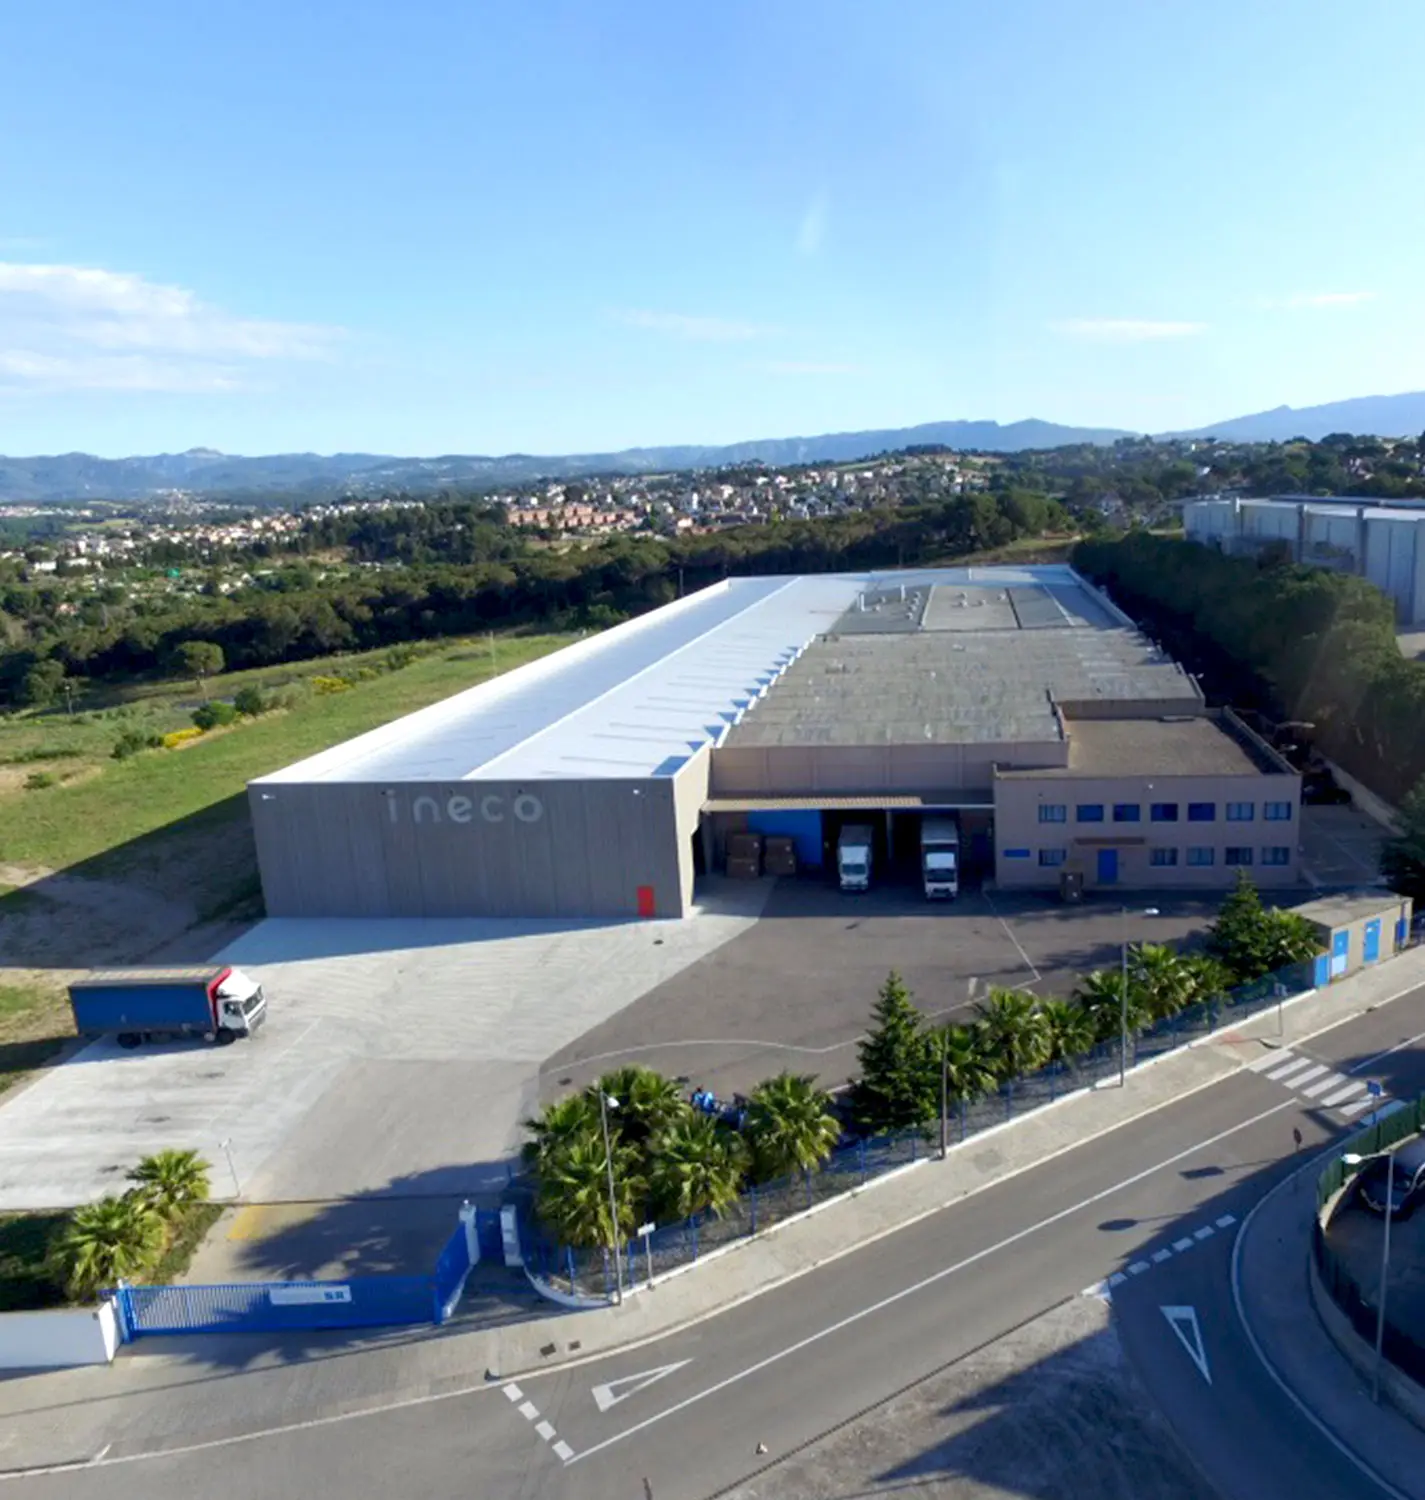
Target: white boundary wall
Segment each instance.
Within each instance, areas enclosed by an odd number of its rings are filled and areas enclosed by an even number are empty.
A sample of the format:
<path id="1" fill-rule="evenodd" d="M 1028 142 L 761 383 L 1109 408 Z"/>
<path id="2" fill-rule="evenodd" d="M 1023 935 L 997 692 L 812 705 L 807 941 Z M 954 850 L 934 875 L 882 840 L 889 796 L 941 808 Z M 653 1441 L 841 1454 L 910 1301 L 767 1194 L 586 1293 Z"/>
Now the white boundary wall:
<path id="1" fill-rule="evenodd" d="M 108 1300 L 95 1308 L 63 1309 L 0 1314 L 0 1369 L 35 1369 L 111 1363 L 120 1341 L 117 1316 L 113 1302 Z"/>

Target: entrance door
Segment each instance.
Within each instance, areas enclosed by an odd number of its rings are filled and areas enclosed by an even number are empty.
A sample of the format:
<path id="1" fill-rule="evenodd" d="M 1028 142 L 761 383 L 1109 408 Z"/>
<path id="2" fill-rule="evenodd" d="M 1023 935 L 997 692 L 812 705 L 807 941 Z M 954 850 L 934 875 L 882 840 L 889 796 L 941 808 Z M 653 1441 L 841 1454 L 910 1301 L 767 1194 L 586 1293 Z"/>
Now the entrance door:
<path id="1" fill-rule="evenodd" d="M 1367 923 L 1364 930 L 1363 959 L 1366 964 L 1377 962 L 1380 956 L 1381 921 L 1377 919 Z"/>
<path id="2" fill-rule="evenodd" d="M 1097 853 L 1097 884 L 1108 885 L 1116 884 L 1118 879 L 1118 850 L 1113 848 L 1100 848 Z"/>
<path id="3" fill-rule="evenodd" d="M 1349 958 L 1349 929 L 1333 933 L 1330 963 L 1330 973 L 1332 978 L 1338 977 L 1346 972 Z"/>

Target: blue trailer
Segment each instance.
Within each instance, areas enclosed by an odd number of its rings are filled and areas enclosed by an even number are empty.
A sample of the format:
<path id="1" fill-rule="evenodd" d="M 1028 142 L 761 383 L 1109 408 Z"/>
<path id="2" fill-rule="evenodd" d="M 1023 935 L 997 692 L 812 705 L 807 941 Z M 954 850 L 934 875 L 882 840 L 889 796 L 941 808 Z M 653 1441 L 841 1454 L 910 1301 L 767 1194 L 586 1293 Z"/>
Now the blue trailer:
<path id="1" fill-rule="evenodd" d="M 220 965 L 101 971 L 71 984 L 69 992 L 77 1033 L 86 1037 L 114 1036 L 122 1047 L 136 1047 L 146 1040 L 196 1036 L 222 1045 L 253 1033 L 265 1018 L 266 1002 L 261 985 L 234 967 Z"/>

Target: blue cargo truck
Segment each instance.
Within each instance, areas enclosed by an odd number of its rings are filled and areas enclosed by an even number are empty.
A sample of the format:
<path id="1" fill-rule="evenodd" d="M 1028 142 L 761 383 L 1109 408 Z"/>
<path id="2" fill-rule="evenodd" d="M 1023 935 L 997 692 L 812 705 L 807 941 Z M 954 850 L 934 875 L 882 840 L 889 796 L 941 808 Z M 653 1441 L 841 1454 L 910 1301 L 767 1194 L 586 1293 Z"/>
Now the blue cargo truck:
<path id="1" fill-rule="evenodd" d="M 196 1036 L 222 1045 L 253 1033 L 265 1018 L 266 1002 L 261 985 L 230 965 L 205 966 L 130 969 L 98 972 L 71 984 L 69 993 L 77 1032 L 86 1037 L 114 1036 L 121 1046 L 133 1048 L 148 1040 Z"/>

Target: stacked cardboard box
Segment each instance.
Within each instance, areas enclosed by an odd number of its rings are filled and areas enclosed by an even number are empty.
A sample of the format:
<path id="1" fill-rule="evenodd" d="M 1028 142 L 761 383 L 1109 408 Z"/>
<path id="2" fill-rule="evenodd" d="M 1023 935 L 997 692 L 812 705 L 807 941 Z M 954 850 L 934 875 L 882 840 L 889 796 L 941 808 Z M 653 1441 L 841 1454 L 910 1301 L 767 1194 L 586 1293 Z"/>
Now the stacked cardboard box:
<path id="1" fill-rule="evenodd" d="M 734 878 L 755 879 L 762 873 L 763 839 L 758 833 L 731 833 L 728 838 L 728 874 Z"/>
<path id="2" fill-rule="evenodd" d="M 761 873 L 759 861 L 754 858 L 740 857 L 729 854 L 727 862 L 727 874 L 731 877 L 737 879 L 757 879 Z"/>
<path id="3" fill-rule="evenodd" d="M 782 836 L 768 836 L 765 841 L 764 867 L 767 874 L 775 876 L 791 876 L 797 874 L 797 858 L 794 838 Z"/>

